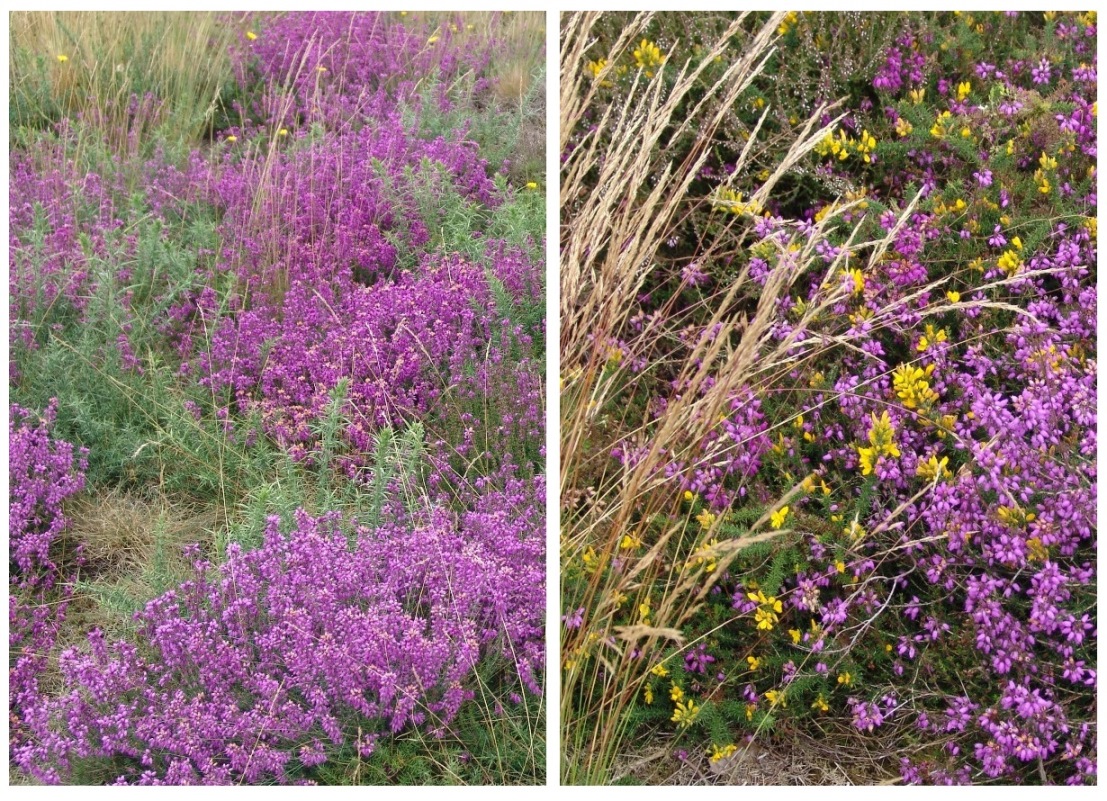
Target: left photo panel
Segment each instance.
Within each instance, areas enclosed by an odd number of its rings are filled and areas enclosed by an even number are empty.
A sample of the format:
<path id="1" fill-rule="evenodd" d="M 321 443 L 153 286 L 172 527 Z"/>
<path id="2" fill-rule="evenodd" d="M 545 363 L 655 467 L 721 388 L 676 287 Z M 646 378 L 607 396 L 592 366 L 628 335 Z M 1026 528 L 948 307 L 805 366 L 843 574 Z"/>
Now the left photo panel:
<path id="1" fill-rule="evenodd" d="M 541 12 L 13 12 L 9 17 L 9 784 L 546 784 L 545 640 L 546 16 Z"/>

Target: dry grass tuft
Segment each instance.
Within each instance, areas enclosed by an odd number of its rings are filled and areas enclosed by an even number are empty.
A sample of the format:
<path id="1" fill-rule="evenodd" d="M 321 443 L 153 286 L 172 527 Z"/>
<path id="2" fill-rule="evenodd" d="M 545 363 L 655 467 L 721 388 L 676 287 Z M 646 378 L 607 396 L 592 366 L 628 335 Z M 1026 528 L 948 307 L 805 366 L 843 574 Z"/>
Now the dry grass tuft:
<path id="1" fill-rule="evenodd" d="M 15 124 L 42 127 L 55 121 L 48 118 L 20 118 L 20 114 L 42 114 L 41 108 L 53 108 L 59 116 L 79 116 L 103 129 L 117 145 L 123 145 L 137 124 L 130 103 L 131 95 L 151 93 L 165 102 L 182 138 L 195 138 L 211 125 L 222 88 L 231 73 L 228 47 L 239 32 L 216 12 L 120 12 L 96 11 L 34 12 L 22 11 L 10 14 L 9 69 Z M 139 124 L 153 126 L 164 121 L 151 111 Z"/>
<path id="2" fill-rule="evenodd" d="M 211 509 L 200 510 L 190 505 L 158 495 L 151 498 L 115 490 L 91 496 L 82 496 L 66 509 L 70 524 L 66 535 L 81 547 L 86 564 L 85 575 L 107 576 L 115 572 L 128 573 L 140 571 L 160 558 L 186 565 L 186 561 L 178 553 L 186 544 L 210 542 L 211 531 L 218 523 L 218 515 Z"/>

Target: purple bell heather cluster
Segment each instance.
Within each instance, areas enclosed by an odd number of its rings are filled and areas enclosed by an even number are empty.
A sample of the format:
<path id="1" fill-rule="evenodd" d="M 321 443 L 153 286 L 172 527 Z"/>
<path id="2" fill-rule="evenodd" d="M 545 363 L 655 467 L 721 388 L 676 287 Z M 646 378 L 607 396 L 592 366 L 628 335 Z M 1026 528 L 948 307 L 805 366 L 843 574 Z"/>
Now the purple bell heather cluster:
<path id="1" fill-rule="evenodd" d="M 98 631 L 90 635 L 91 650 L 70 649 L 60 656 L 67 691 L 30 706 L 24 722 L 34 736 L 14 753 L 18 765 L 45 782 L 63 782 L 75 757 L 123 758 L 131 766 L 119 778 L 127 783 L 214 784 L 284 780 L 296 767 L 316 765 L 358 729 L 370 734 L 358 747 L 367 758 L 379 733 L 417 724 L 440 736 L 461 705 L 473 695 L 464 682 L 489 646 L 514 654 L 532 670 L 540 665 L 541 628 L 503 630 L 512 613 L 518 548 L 498 550 L 519 537 L 519 522 L 478 515 L 460 519 L 439 508 L 421 520 L 344 533 L 333 515 L 315 519 L 300 511 L 291 532 L 282 532 L 277 518 L 270 518 L 261 547 L 248 552 L 233 544 L 218 568 L 196 557 L 195 578 L 151 602 L 136 617 L 136 641 L 109 644 Z"/>

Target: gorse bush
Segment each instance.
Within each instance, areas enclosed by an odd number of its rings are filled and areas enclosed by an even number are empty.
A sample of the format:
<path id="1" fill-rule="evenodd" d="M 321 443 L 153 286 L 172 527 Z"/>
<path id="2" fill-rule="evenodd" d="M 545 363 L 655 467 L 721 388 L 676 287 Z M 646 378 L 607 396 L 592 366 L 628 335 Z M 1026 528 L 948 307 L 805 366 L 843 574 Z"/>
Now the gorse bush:
<path id="1" fill-rule="evenodd" d="M 10 310 L 12 436 L 29 442 L 13 452 L 13 519 L 26 520 L 12 542 L 12 761 L 20 772 L 46 782 L 177 784 L 411 781 L 533 782 L 542 780 L 541 698 L 544 666 L 543 203 L 533 185 L 519 184 L 488 120 L 504 118 L 497 88 L 504 65 L 491 59 L 499 37 L 514 32 L 525 51 L 540 46 L 531 28 L 493 14 L 479 19 L 347 12 L 256 15 L 222 22 L 234 33 L 215 83 L 224 88 L 202 131 L 164 133 L 192 107 L 153 78 L 124 121 L 68 113 L 71 105 L 43 108 L 48 130 L 21 112 L 12 159 Z M 138 509 L 160 510 L 158 523 L 126 529 Z M 53 436 L 34 424 L 24 407 L 44 410 Z M 84 490 L 70 517 L 61 502 Z M 103 533 L 115 514 L 122 534 Z"/>
<path id="2" fill-rule="evenodd" d="M 562 88 L 576 114 L 563 134 L 567 231 L 607 214 L 610 235 L 569 238 L 562 291 L 572 312 L 563 341 L 564 670 L 569 780 L 611 781 L 615 747 L 651 748 L 659 729 L 716 776 L 756 739 L 772 744 L 809 730 L 858 746 L 883 774 L 924 783 L 1083 783 L 1095 781 L 1095 360 L 1096 175 L 1094 14 L 872 14 L 849 36 L 826 39 L 847 17 L 794 13 L 699 20 L 689 41 L 668 16 L 571 18 Z M 604 170 L 624 157 L 634 166 L 633 200 L 620 207 L 605 189 Z M 702 114 L 698 139 L 684 131 L 688 114 Z M 765 65 L 743 83 L 741 63 Z M 717 28 L 718 44 L 695 35 Z M 635 157 L 642 140 L 659 148 Z"/>

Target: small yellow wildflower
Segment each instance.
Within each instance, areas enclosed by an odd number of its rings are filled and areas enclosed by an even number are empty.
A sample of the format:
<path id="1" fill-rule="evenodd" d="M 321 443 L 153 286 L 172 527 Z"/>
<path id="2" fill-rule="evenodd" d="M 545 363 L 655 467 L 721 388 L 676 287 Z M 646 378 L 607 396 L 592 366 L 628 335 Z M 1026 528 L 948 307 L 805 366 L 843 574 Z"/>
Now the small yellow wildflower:
<path id="1" fill-rule="evenodd" d="M 691 503 L 695 500 L 695 495 L 689 490 L 685 490 L 683 497 L 686 502 Z"/>
<path id="2" fill-rule="evenodd" d="M 932 345 L 947 341 L 948 335 L 945 329 L 935 329 L 932 324 L 927 324 L 925 328 L 925 333 L 921 336 L 915 350 L 920 352 L 924 352 Z"/>
<path id="3" fill-rule="evenodd" d="M 589 61 L 586 67 L 589 72 L 591 73 L 593 80 L 597 79 L 602 71 L 606 68 L 608 63 L 606 59 L 601 58 L 593 61 Z"/>
<path id="4" fill-rule="evenodd" d="M 943 111 L 938 115 L 934 124 L 930 130 L 931 135 L 936 138 L 943 138 L 946 134 L 946 125 L 951 115 L 949 111 Z"/>
<path id="5" fill-rule="evenodd" d="M 646 625 L 650 625 L 651 603 L 650 599 L 648 597 L 645 601 L 639 604 L 638 609 L 642 623 Z"/>
<path id="6" fill-rule="evenodd" d="M 1013 250 L 1007 250 L 1001 255 L 997 261 L 997 266 L 1009 275 L 1013 275 L 1022 265 L 1022 261 L 1019 257 L 1017 251 Z"/>
<path id="7" fill-rule="evenodd" d="M 733 744 L 729 744 L 721 748 L 713 743 L 709 758 L 711 763 L 715 763 L 731 756 L 736 752 L 737 746 Z"/>
<path id="8" fill-rule="evenodd" d="M 625 533 L 620 542 L 620 548 L 624 550 L 629 550 L 641 547 L 642 543 L 640 538 Z"/>
<path id="9" fill-rule="evenodd" d="M 677 703 L 674 713 L 671 720 L 676 723 L 682 728 L 687 728 L 693 723 L 700 710 L 695 704 L 693 700 L 689 699 L 686 704 L 682 702 Z"/>
<path id="10" fill-rule="evenodd" d="M 925 99 L 926 91 L 925 87 L 909 91 L 909 96 L 913 104 L 916 105 L 920 104 Z"/>
<path id="11" fill-rule="evenodd" d="M 66 62 L 69 60 L 67 55 L 63 54 L 58 54 L 57 56 L 57 60 L 62 63 Z"/>
<path id="12" fill-rule="evenodd" d="M 837 573 L 842 574 L 846 571 L 846 565 L 844 561 L 838 560 L 840 561 L 835 562 L 835 566 Z"/>
<path id="13" fill-rule="evenodd" d="M 277 132 L 278 136 L 285 137 L 288 135 L 288 130 L 285 128 L 280 128 Z"/>
<path id="14" fill-rule="evenodd" d="M 1037 184 L 1039 192 L 1043 194 L 1049 194 L 1051 190 L 1051 184 L 1049 180 L 1045 175 L 1043 171 L 1039 169 L 1035 173 L 1035 180 Z"/>
<path id="15" fill-rule="evenodd" d="M 721 210 L 727 213 L 738 215 L 748 214 L 755 215 L 760 214 L 762 207 L 760 203 L 752 199 L 745 202 L 743 193 L 727 188 L 719 188 L 711 200 L 713 208 Z"/>
<path id="16" fill-rule="evenodd" d="M 248 40 L 253 41 L 257 39 L 257 34 L 252 31 L 246 31 L 245 35 Z"/>
<path id="17" fill-rule="evenodd" d="M 849 538 L 856 543 L 862 541 L 867 534 L 866 530 L 861 526 L 856 518 L 845 528 L 843 533 Z"/>
<path id="18" fill-rule="evenodd" d="M 944 479 L 951 475 L 948 467 L 949 457 L 944 457 L 939 461 L 936 455 L 932 455 L 926 463 L 920 462 L 916 470 L 916 475 L 927 481 L 932 481 Z"/>
<path id="19" fill-rule="evenodd" d="M 849 271 L 849 275 L 852 279 L 852 290 L 853 294 L 859 294 L 864 291 L 865 283 L 865 277 L 860 269 L 853 269 Z"/>
<path id="20" fill-rule="evenodd" d="M 654 78 L 654 69 L 665 63 L 667 56 L 662 54 L 658 46 L 654 43 L 644 38 L 637 48 L 633 52 L 633 56 L 637 67 L 643 70 L 647 78 Z"/>
<path id="21" fill-rule="evenodd" d="M 961 296 L 959 292 L 955 291 L 946 291 L 946 297 L 950 302 L 955 304 L 960 302 Z"/>
<path id="22" fill-rule="evenodd" d="M 1036 519 L 1035 513 L 1028 513 L 1024 510 L 1018 507 L 999 506 L 997 510 L 997 515 L 1004 524 L 1011 527 L 1022 527 Z"/>
<path id="23" fill-rule="evenodd" d="M 1021 251 L 1024 247 L 1022 241 L 1020 237 L 1016 235 L 1011 239 L 1011 243 L 1016 249 Z"/>
<path id="24" fill-rule="evenodd" d="M 595 550 L 592 546 L 589 546 L 581 557 L 586 568 L 591 568 L 597 560 L 597 554 Z"/>
<path id="25" fill-rule="evenodd" d="M 802 638 L 802 632 L 798 629 L 789 629 L 788 632 L 791 638 L 794 645 L 798 645 Z"/>
<path id="26" fill-rule="evenodd" d="M 665 665 L 659 663 L 652 668 L 650 672 L 655 676 L 660 677 L 665 677 L 669 675 L 669 671 L 663 666 Z"/>
<path id="27" fill-rule="evenodd" d="M 653 689 L 647 684 L 644 689 L 644 697 L 647 705 L 652 705 L 654 698 Z"/>
<path id="28" fill-rule="evenodd" d="M 1046 561 L 1050 556 L 1048 547 L 1044 546 L 1040 538 L 1036 537 L 1026 539 L 1026 544 L 1028 552 L 1027 556 L 1030 561 Z"/>
<path id="29" fill-rule="evenodd" d="M 789 506 L 784 506 L 771 514 L 771 520 L 770 520 L 772 528 L 779 529 L 783 526 L 787 518 L 789 511 Z"/>
<path id="30" fill-rule="evenodd" d="M 786 708 L 787 704 L 784 693 L 776 690 L 769 690 L 764 693 L 764 697 L 774 706 L 779 705 Z"/>
<path id="31" fill-rule="evenodd" d="M 783 610 L 782 603 L 774 596 L 766 596 L 762 590 L 755 592 L 748 593 L 747 597 L 760 605 L 755 611 L 755 619 L 759 630 L 771 630 L 778 621 Z"/>
<path id="32" fill-rule="evenodd" d="M 432 35 L 427 41 L 428 44 L 433 44 L 440 40 L 440 36 L 438 35 Z"/>
<path id="33" fill-rule="evenodd" d="M 844 686 L 850 686 L 852 683 L 852 676 L 848 671 L 844 671 L 838 675 L 837 680 L 838 683 Z"/>
<path id="34" fill-rule="evenodd" d="M 957 99 L 962 102 L 971 92 L 971 82 L 966 81 L 958 84 L 957 91 Z"/>
<path id="35" fill-rule="evenodd" d="M 707 510 L 705 510 L 694 518 L 700 523 L 702 529 L 708 529 L 715 523 L 717 516 L 713 513 Z"/>
<path id="36" fill-rule="evenodd" d="M 760 668 L 762 660 L 755 656 L 751 655 L 747 657 L 747 661 L 749 665 L 751 671 L 756 671 Z"/>
<path id="37" fill-rule="evenodd" d="M 670 697 L 672 701 L 677 702 L 683 700 L 684 696 L 683 690 L 675 682 L 671 684 Z"/>
<path id="38" fill-rule="evenodd" d="M 897 119 L 895 126 L 895 130 L 898 136 L 903 137 L 909 136 L 913 131 L 913 125 L 905 118 L 901 117 Z"/>
<path id="39" fill-rule="evenodd" d="M 798 21 L 798 13 L 790 10 L 785 16 L 779 27 L 778 25 L 777 33 L 782 36 L 788 33 L 788 32 Z"/>
<path id="40" fill-rule="evenodd" d="M 226 141 L 231 142 L 233 142 L 237 141 L 237 136 L 232 134 L 226 137 Z"/>
<path id="41" fill-rule="evenodd" d="M 526 189 L 531 190 L 535 190 L 539 188 L 539 183 L 531 181 L 526 183 Z"/>
<path id="42" fill-rule="evenodd" d="M 1043 150 L 1039 159 L 1039 163 L 1042 169 L 1056 170 L 1058 165 L 1056 158 L 1051 157 Z"/>
<path id="43" fill-rule="evenodd" d="M 819 710 L 821 712 L 825 712 L 829 710 L 829 706 L 822 695 L 821 693 L 812 705 L 812 708 Z"/>
<path id="44" fill-rule="evenodd" d="M 898 397 L 908 409 L 927 408 L 940 398 L 930 387 L 928 381 L 934 371 L 934 365 L 930 364 L 925 369 L 907 364 L 902 364 L 893 371 L 893 385 Z"/>

